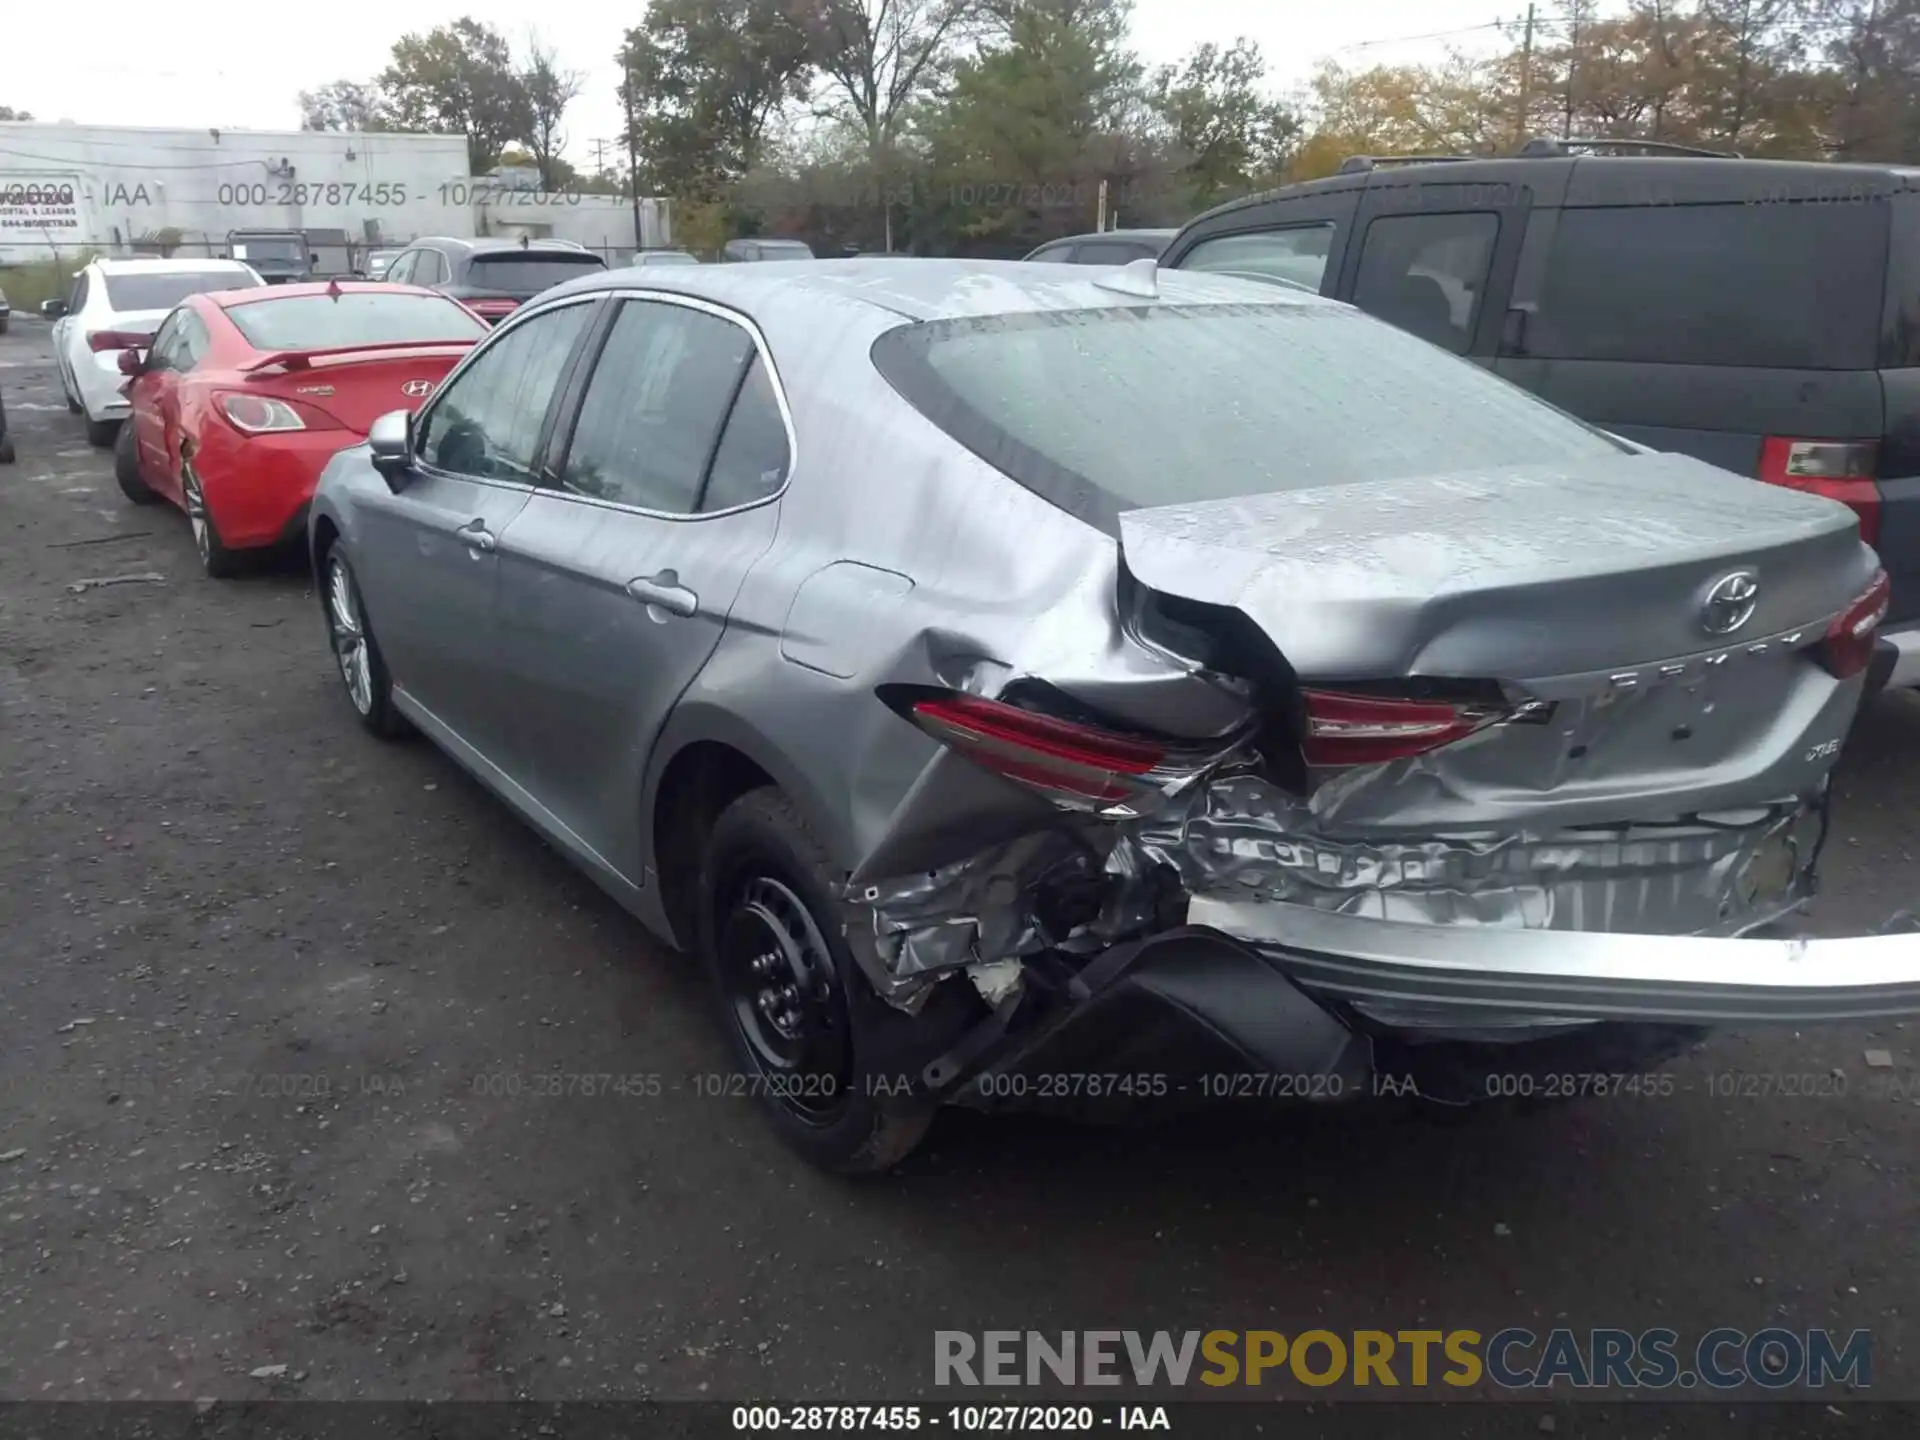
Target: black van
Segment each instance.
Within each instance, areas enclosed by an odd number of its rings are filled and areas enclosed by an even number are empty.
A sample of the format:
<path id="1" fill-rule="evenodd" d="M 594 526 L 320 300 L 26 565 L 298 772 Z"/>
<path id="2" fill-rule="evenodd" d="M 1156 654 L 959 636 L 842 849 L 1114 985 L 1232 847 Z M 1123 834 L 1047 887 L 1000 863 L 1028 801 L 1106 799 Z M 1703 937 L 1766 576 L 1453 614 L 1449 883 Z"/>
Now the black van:
<path id="1" fill-rule="evenodd" d="M 1920 169 L 1751 159 L 1636 141 L 1532 141 L 1514 158 L 1351 158 L 1336 175 L 1224 204 L 1189 222 L 1163 254 L 1164 267 L 1238 273 L 1305 286 L 1343 300 L 1493 370 L 1594 424 L 1656 449 L 1679 451 L 1763 480 L 1825 494 L 1851 505 L 1894 582 L 1885 636 L 1901 651 L 1890 684 L 1920 684 Z"/>

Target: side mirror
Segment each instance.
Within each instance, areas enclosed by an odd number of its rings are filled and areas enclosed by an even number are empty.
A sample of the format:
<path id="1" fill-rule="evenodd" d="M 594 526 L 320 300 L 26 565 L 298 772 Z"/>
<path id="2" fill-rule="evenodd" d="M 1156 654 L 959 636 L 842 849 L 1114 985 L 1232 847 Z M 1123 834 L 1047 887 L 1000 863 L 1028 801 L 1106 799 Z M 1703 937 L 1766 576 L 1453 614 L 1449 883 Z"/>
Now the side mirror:
<path id="1" fill-rule="evenodd" d="M 412 470 L 412 435 L 413 411 L 397 410 L 378 417 L 368 429 L 368 443 L 372 465 L 395 493 L 401 490 Z"/>
<path id="2" fill-rule="evenodd" d="M 51 320 L 65 317 L 68 312 L 66 302 L 59 299 L 49 299 L 42 302 L 39 308 L 42 317 Z"/>
<path id="3" fill-rule="evenodd" d="M 145 366 L 141 351 L 135 348 L 129 348 L 121 351 L 118 357 L 118 368 L 121 374 L 131 377 L 137 376 L 144 372 Z"/>

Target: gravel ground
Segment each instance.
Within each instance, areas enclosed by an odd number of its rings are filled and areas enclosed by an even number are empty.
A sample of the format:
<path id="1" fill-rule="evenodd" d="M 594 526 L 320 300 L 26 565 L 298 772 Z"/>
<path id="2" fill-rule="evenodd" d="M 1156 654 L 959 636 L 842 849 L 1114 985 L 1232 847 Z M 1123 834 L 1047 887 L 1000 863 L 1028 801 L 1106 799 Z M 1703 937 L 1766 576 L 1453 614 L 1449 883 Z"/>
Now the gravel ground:
<path id="1" fill-rule="evenodd" d="M 790 1159 L 744 1101 L 699 1094 L 725 1057 L 694 976 L 428 745 L 380 745 L 358 729 L 338 688 L 306 576 L 285 570 L 221 584 L 199 577 L 182 516 L 128 505 L 62 403 L 44 326 L 23 320 L 0 344 L 0 376 L 21 459 L 0 471 L 0 1243 L 0 1398 L 915 1398 L 930 1390 L 934 1329 L 1552 1327 L 1871 1326 L 1877 1397 L 1920 1398 L 1909 1312 L 1916 1304 L 1914 1164 L 1920 1109 L 1869 1087 L 1916 1076 L 1915 1032 L 1897 1025 L 1722 1036 L 1674 1067 L 1676 1093 L 1444 1124 L 1400 1111 L 1304 1113 L 1248 1106 L 1173 1128 L 1129 1131 L 951 1114 L 905 1171 L 877 1184 L 836 1182 Z M 1901 694 L 1870 711 L 1845 761 L 1819 924 L 1829 933 L 1870 927 L 1920 896 L 1920 698 Z M 1848 1076 L 1848 1099 L 1718 1099 L 1708 1078 L 1726 1071 Z M 534 1094 L 535 1075 L 636 1076 L 626 1095 Z M 147 572 L 165 579 L 72 592 L 78 580 Z"/>

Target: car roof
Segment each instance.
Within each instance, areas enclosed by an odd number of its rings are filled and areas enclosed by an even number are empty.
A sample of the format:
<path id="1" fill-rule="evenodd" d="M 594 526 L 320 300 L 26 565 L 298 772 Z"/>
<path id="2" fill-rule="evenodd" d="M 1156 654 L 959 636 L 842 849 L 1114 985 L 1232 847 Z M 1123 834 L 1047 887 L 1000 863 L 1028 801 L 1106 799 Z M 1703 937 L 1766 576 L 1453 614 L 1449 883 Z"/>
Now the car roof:
<path id="1" fill-rule="evenodd" d="M 1086 241 L 1121 240 L 1169 241 L 1179 233 L 1177 228 L 1140 228 L 1099 231 L 1061 237 L 1044 242 L 1040 249 L 1056 245 Z"/>
<path id="2" fill-rule="evenodd" d="M 592 254 L 583 247 L 575 243 L 530 238 L 524 246 L 518 238 L 491 237 L 462 238 L 458 237 L 424 236 L 416 239 L 401 249 L 427 245 L 462 249 L 471 254 L 496 253 L 527 250 L 545 253 Z"/>
<path id="3" fill-rule="evenodd" d="M 188 273 L 225 269 L 244 270 L 248 268 L 244 261 L 216 258 L 121 258 L 101 257 L 91 262 L 105 274 L 144 273 Z"/>
<path id="4" fill-rule="evenodd" d="M 458 303 L 436 289 L 408 284 L 343 279 L 338 281 L 317 281 L 248 288 L 242 290 L 215 292 L 223 298 L 217 302 L 223 310 L 245 305 L 267 304 L 288 299 L 328 295 L 336 284 L 340 294 L 368 293 L 414 295 L 428 297 L 449 304 Z"/>
<path id="5" fill-rule="evenodd" d="M 1835 187 L 1874 182 L 1874 192 L 1920 190 L 1920 167 L 1769 159 L 1731 155 L 1604 155 L 1566 152 L 1492 157 L 1352 157 L 1340 173 L 1250 194 L 1215 206 L 1188 220 L 1181 234 L 1221 217 L 1278 201 L 1378 187 L 1432 184 L 1467 185 L 1513 184 L 1555 176 L 1567 182 L 1567 204 L 1647 203 L 1646 195 L 1658 195 L 1660 204 L 1708 203 L 1743 198 L 1792 197 L 1801 186 L 1811 198 L 1834 198 Z"/>
<path id="6" fill-rule="evenodd" d="M 817 296 L 822 304 L 861 304 L 920 321 L 1015 313 L 1133 307 L 1153 303 L 1144 296 L 1102 286 L 1099 281 L 1121 275 L 1122 268 L 1021 261 L 928 258 L 899 256 L 786 262 L 778 267 L 722 266 L 622 268 L 568 282 L 548 294 L 604 290 L 657 290 L 684 294 L 752 312 L 757 301 L 799 293 Z M 1307 292 L 1229 276 L 1161 270 L 1155 276 L 1160 302 L 1191 305 L 1258 303 L 1346 309 L 1344 305 Z"/>

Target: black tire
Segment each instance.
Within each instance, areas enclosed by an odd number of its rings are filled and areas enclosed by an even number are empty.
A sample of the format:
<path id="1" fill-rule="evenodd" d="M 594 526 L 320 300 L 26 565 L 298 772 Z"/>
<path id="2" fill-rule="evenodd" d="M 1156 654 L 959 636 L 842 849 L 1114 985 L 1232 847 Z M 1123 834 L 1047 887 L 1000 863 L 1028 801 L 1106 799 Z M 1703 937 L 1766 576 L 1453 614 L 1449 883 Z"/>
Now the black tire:
<path id="1" fill-rule="evenodd" d="M 365 606 L 343 546 L 336 543 L 320 558 L 321 596 L 331 643 L 349 701 L 365 728 L 382 738 L 397 739 L 409 733 L 412 727 L 393 705 L 391 678 L 367 618 Z"/>
<path id="2" fill-rule="evenodd" d="M 69 413 L 76 416 L 84 414 L 84 406 L 74 396 L 69 387 L 64 368 L 60 371 L 63 394 Z"/>
<path id="3" fill-rule="evenodd" d="M 0 436 L 0 464 L 11 464 L 15 462 L 17 457 L 13 442 L 10 437 Z"/>
<path id="4" fill-rule="evenodd" d="M 94 421 L 89 419 L 86 424 L 86 437 L 89 444 L 97 448 L 111 448 L 115 443 L 122 423 L 114 420 Z"/>
<path id="5" fill-rule="evenodd" d="M 202 484 L 189 459 L 182 458 L 180 486 L 183 502 L 203 569 L 209 577 L 219 579 L 231 578 L 240 571 L 240 557 L 223 543 L 205 499 Z"/>
<path id="6" fill-rule="evenodd" d="M 918 1079 L 924 1064 L 947 1050 L 982 1010 L 957 980 L 940 984 L 916 1017 L 888 1005 L 874 992 L 846 945 L 847 916 L 826 851 L 786 795 L 770 786 L 741 796 L 719 816 L 707 845 L 700 878 L 698 951 L 738 1070 L 780 1136 L 806 1159 L 826 1170 L 849 1175 L 883 1172 L 903 1160 L 924 1138 L 939 1105 Z M 780 1028 L 780 1018 L 791 1021 L 796 1038 Z M 785 997 L 768 1010 L 767 996 Z"/>
<path id="7" fill-rule="evenodd" d="M 141 473 L 134 428 L 129 424 L 123 426 L 115 442 L 114 459 L 115 478 L 124 495 L 135 505 L 152 505 L 160 499 L 159 495 L 147 485 Z"/>
<path id="8" fill-rule="evenodd" d="M 0 317 L 0 335 L 7 335 L 10 322 L 10 317 Z"/>

